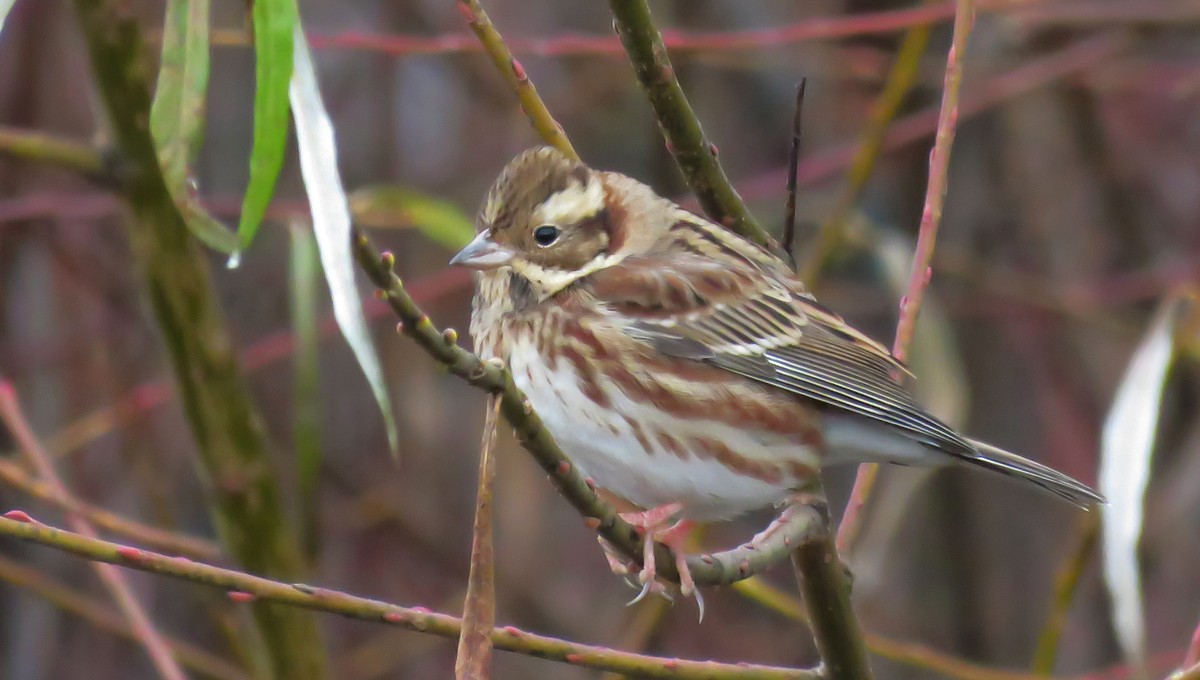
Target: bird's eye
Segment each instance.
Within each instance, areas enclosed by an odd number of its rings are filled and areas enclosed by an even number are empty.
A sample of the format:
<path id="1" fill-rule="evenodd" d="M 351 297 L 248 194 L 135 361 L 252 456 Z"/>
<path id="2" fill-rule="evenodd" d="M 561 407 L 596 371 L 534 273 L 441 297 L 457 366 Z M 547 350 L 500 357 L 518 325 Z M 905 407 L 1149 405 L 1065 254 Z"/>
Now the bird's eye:
<path id="1" fill-rule="evenodd" d="M 548 247 L 557 241 L 562 231 L 558 227 L 551 225 L 543 225 L 536 228 L 533 233 L 534 239 L 538 246 L 543 247 Z"/>

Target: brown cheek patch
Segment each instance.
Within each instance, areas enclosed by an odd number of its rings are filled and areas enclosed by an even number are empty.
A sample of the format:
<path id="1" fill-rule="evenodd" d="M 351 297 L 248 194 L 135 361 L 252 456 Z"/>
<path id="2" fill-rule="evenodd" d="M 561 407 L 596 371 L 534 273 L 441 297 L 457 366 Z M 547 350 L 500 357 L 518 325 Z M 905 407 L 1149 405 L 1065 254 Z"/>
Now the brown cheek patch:
<path id="1" fill-rule="evenodd" d="M 606 208 L 597 216 L 601 221 L 601 226 L 608 235 L 608 253 L 618 252 L 622 247 L 626 239 L 626 224 L 627 212 L 622 206 L 621 202 L 613 197 L 609 188 L 605 186 Z"/>

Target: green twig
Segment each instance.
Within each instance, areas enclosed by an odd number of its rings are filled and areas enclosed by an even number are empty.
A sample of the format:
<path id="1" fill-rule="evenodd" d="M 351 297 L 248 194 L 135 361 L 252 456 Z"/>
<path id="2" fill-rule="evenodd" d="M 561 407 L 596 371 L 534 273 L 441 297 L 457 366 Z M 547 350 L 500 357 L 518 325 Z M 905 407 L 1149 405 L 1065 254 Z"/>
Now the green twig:
<path id="1" fill-rule="evenodd" d="M 1089 512 L 1082 515 L 1078 543 L 1056 576 L 1053 601 L 1039 637 L 1032 664 L 1032 671 L 1039 675 L 1048 675 L 1053 669 L 1062 632 L 1066 622 L 1068 610 L 1076 592 L 1083 571 L 1095 550 L 1099 534 L 1101 512 Z"/>
<path id="2" fill-rule="evenodd" d="M 242 378 L 231 341 L 212 290 L 207 262 L 190 234 L 164 182 L 148 126 L 150 103 L 147 66 L 138 22 L 121 0 L 75 0 L 97 83 L 112 128 L 114 141 L 129 169 L 120 190 L 132 213 L 128 228 L 132 247 L 144 277 L 152 306 L 174 367 L 181 399 L 197 445 L 199 469 L 208 486 L 211 515 L 229 555 L 250 571 L 288 580 L 302 577 L 305 563 L 299 544 L 287 522 L 270 466 L 262 422 Z M 325 678 L 324 647 L 312 615 L 267 604 L 255 605 L 254 613 L 277 677 L 299 680 Z"/>
<path id="3" fill-rule="evenodd" d="M 551 115 L 519 61 L 514 57 L 478 0 L 458 0 L 458 6 L 468 24 L 503 77 L 517 95 L 523 110 L 542 139 L 573 159 L 580 159 L 561 126 Z"/>
<path id="4" fill-rule="evenodd" d="M 97 527 L 169 553 L 214 561 L 220 559 L 220 548 L 212 542 L 135 521 L 80 500 L 70 493 L 58 494 L 46 482 L 34 479 L 18 465 L 0 457 L 0 483 L 21 491 L 59 510 L 80 515 Z"/>
<path id="5" fill-rule="evenodd" d="M 709 217 L 737 233 L 765 247 L 781 252 L 775 241 L 754 218 L 726 175 L 717 158 L 717 147 L 708 140 L 677 79 L 659 32 L 655 27 L 646 0 L 609 0 L 615 27 L 638 79 L 644 88 L 670 150 L 687 183 Z"/>
<path id="6" fill-rule="evenodd" d="M 40 133 L 8 127 L 0 126 L 0 157 L 9 157 L 43 162 L 81 173 L 92 178 L 103 179 L 108 171 L 101 155 L 88 145 L 71 142 Z"/>
<path id="7" fill-rule="evenodd" d="M 21 513 L 11 512 L 0 518 L 0 534 L 62 550 L 88 559 L 183 579 L 231 591 L 236 600 L 268 602 L 339 614 L 347 617 L 383 623 L 448 638 L 457 638 L 461 630 L 461 619 L 420 608 L 409 608 L 349 595 L 343 592 L 299 584 L 289 584 L 184 559 L 176 558 L 83 536 L 38 523 Z M 505 626 L 492 632 L 492 641 L 496 648 L 595 669 L 610 670 L 646 678 L 729 680 L 820 680 L 816 671 L 745 664 L 728 664 L 656 657 L 622 652 L 599 646 L 583 645 L 526 632 L 511 626 Z"/>

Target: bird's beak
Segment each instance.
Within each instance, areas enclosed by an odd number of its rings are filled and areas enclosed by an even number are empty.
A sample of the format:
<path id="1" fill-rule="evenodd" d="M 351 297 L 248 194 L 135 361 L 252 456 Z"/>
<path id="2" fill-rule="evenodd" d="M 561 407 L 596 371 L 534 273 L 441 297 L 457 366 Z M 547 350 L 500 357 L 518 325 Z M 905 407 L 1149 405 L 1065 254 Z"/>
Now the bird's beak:
<path id="1" fill-rule="evenodd" d="M 449 265 L 463 266 L 481 270 L 488 270 L 498 268 L 509 264 L 515 255 L 513 251 L 490 240 L 490 229 L 481 232 L 466 246 L 450 260 Z"/>

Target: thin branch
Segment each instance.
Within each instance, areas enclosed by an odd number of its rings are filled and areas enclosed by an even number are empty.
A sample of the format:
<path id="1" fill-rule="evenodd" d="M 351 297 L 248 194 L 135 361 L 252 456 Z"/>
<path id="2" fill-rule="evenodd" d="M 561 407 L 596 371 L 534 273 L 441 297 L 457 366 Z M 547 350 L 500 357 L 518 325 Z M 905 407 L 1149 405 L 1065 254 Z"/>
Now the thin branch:
<path id="1" fill-rule="evenodd" d="M 797 88 L 791 135 L 791 142 L 788 166 L 787 197 L 785 205 L 785 211 L 782 248 L 794 269 L 795 265 L 795 256 L 794 252 L 797 198 L 797 177 L 801 147 L 802 114 L 807 78 L 802 78 Z"/>
<path id="2" fill-rule="evenodd" d="M 579 158 L 559 123 L 551 115 L 519 61 L 514 56 L 482 7 L 478 0 L 458 0 L 458 7 L 486 52 L 511 88 L 515 91 L 525 113 L 542 139 L 573 159 Z"/>
<path id="3" fill-rule="evenodd" d="M 88 559 L 191 581 L 241 594 L 238 599 L 276 603 L 337 614 L 366 621 L 381 622 L 412 630 L 450 638 L 459 637 L 462 620 L 419 607 L 409 608 L 349 595 L 343 592 L 299 584 L 288 584 L 218 567 L 86 537 L 41 524 L 14 510 L 0 518 L 0 534 L 62 550 Z M 493 631 L 492 641 L 496 648 L 595 669 L 610 670 L 648 678 L 751 680 L 820 680 L 816 671 L 764 666 L 693 661 L 626 653 L 599 646 L 583 645 L 526 632 L 510 625 Z"/>
<path id="4" fill-rule="evenodd" d="M 48 483 L 31 478 L 20 466 L 8 460 L 0 459 L 0 481 L 62 511 L 78 515 L 100 528 L 165 552 L 212 561 L 219 560 L 221 553 L 220 548 L 210 541 L 173 532 L 132 520 L 81 500 L 68 492 L 62 495 L 55 493 Z"/>
<path id="5" fill-rule="evenodd" d="M 394 257 L 389 253 L 379 254 L 362 233 L 356 232 L 353 241 L 354 255 L 360 267 L 380 291 L 380 295 L 400 319 L 399 330 L 413 339 L 433 358 L 454 374 L 486 392 L 501 395 L 501 415 L 514 430 L 524 447 L 547 474 L 558 491 L 575 507 L 586 523 L 636 564 L 641 564 L 641 538 L 634 528 L 619 517 L 612 506 L 599 497 L 591 481 L 583 478 L 562 452 L 528 402 L 514 384 L 508 371 L 498 362 L 483 362 L 477 355 L 457 345 L 457 333 L 451 329 L 439 330 L 409 295 L 402 281 L 393 273 Z M 688 556 L 688 564 L 696 584 L 702 586 L 727 585 L 760 572 L 786 557 L 793 547 L 805 541 L 819 529 L 819 517 L 814 509 L 789 505 L 774 524 L 749 543 L 721 553 Z M 666 548 L 658 544 L 656 557 L 661 577 L 678 582 L 674 562 Z"/>
<path id="6" fill-rule="evenodd" d="M 959 115 L 959 95 L 962 79 L 962 61 L 974 20 L 974 0 L 958 0 L 958 10 L 955 17 L 952 41 L 946 63 L 943 95 L 933 150 L 930 156 L 930 168 L 925 199 L 908 289 L 900 304 L 900 314 L 892 353 L 900 362 L 905 360 L 915 327 L 915 322 L 932 275 L 931 265 L 945 197 L 950 154 Z M 861 514 L 870 496 L 878 475 L 878 463 L 866 463 L 859 466 L 838 534 L 838 543 L 849 549 L 849 538 L 856 535 L 861 521 Z"/>
<path id="7" fill-rule="evenodd" d="M 861 135 L 847 174 L 847 184 L 840 194 L 834 208 L 822 225 L 814 242 L 809 245 L 804 263 L 800 270 L 800 277 L 811 289 L 815 289 L 824 266 L 842 240 L 850 212 L 872 174 L 875 165 L 882 152 L 888 130 L 917 80 L 921 57 L 927 47 L 931 30 L 929 26 L 918 26 L 909 30 L 902 41 L 882 92 L 873 104 L 866 130 Z M 840 548 L 845 549 L 844 543 L 839 543 Z"/>
<path id="8" fill-rule="evenodd" d="M 110 170 L 104 162 L 103 158 L 87 145 L 68 141 L 41 133 L 8 127 L 0 126 L 0 157 L 8 157 L 40 161 L 80 173 L 89 178 L 100 178 Z"/>
<path id="9" fill-rule="evenodd" d="M 862 631 L 853 610 L 850 594 L 850 586 L 844 566 L 838 554 L 833 535 L 827 530 L 820 539 L 809 541 L 796 547 L 792 554 L 792 560 L 803 597 L 807 617 L 822 661 L 823 675 L 831 680 L 868 680 L 872 677 Z M 825 516 L 822 526 L 829 527 L 831 523 L 818 481 L 816 491 L 820 500 L 816 503 Z"/>
<path id="10" fill-rule="evenodd" d="M 655 27 L 646 0 L 609 0 L 615 27 L 636 74 L 646 93 L 668 147 L 688 185 L 709 217 L 737 233 L 763 246 L 778 250 L 778 244 L 756 221 L 726 175 L 717 158 L 717 146 L 708 140 L 678 81 L 675 71 L 670 62 L 661 35 Z"/>
<path id="11" fill-rule="evenodd" d="M 56 607 L 78 617 L 96 628 L 138 643 L 137 633 L 118 615 L 114 613 L 104 604 L 46 576 L 43 572 L 9 560 L 0 555 L 0 580 L 24 591 L 37 595 Z M 218 680 L 249 680 L 249 675 L 234 664 L 186 641 L 163 635 L 164 641 L 180 664 L 201 675 Z"/>
<path id="12" fill-rule="evenodd" d="M 97 563 L 93 565 L 101 581 L 110 593 L 138 640 L 145 649 L 159 675 L 168 680 L 186 680 L 186 676 L 176 661 L 164 639 L 132 591 L 121 572 L 112 566 Z M 18 447 L 32 468 L 36 470 L 52 494 L 61 501 L 69 496 L 66 487 L 38 441 L 21 408 L 16 394 L 11 384 L 0 380 L 0 418 L 9 430 Z M 96 539 L 96 532 L 84 517 L 69 511 L 66 516 L 67 522 L 78 534 Z"/>

